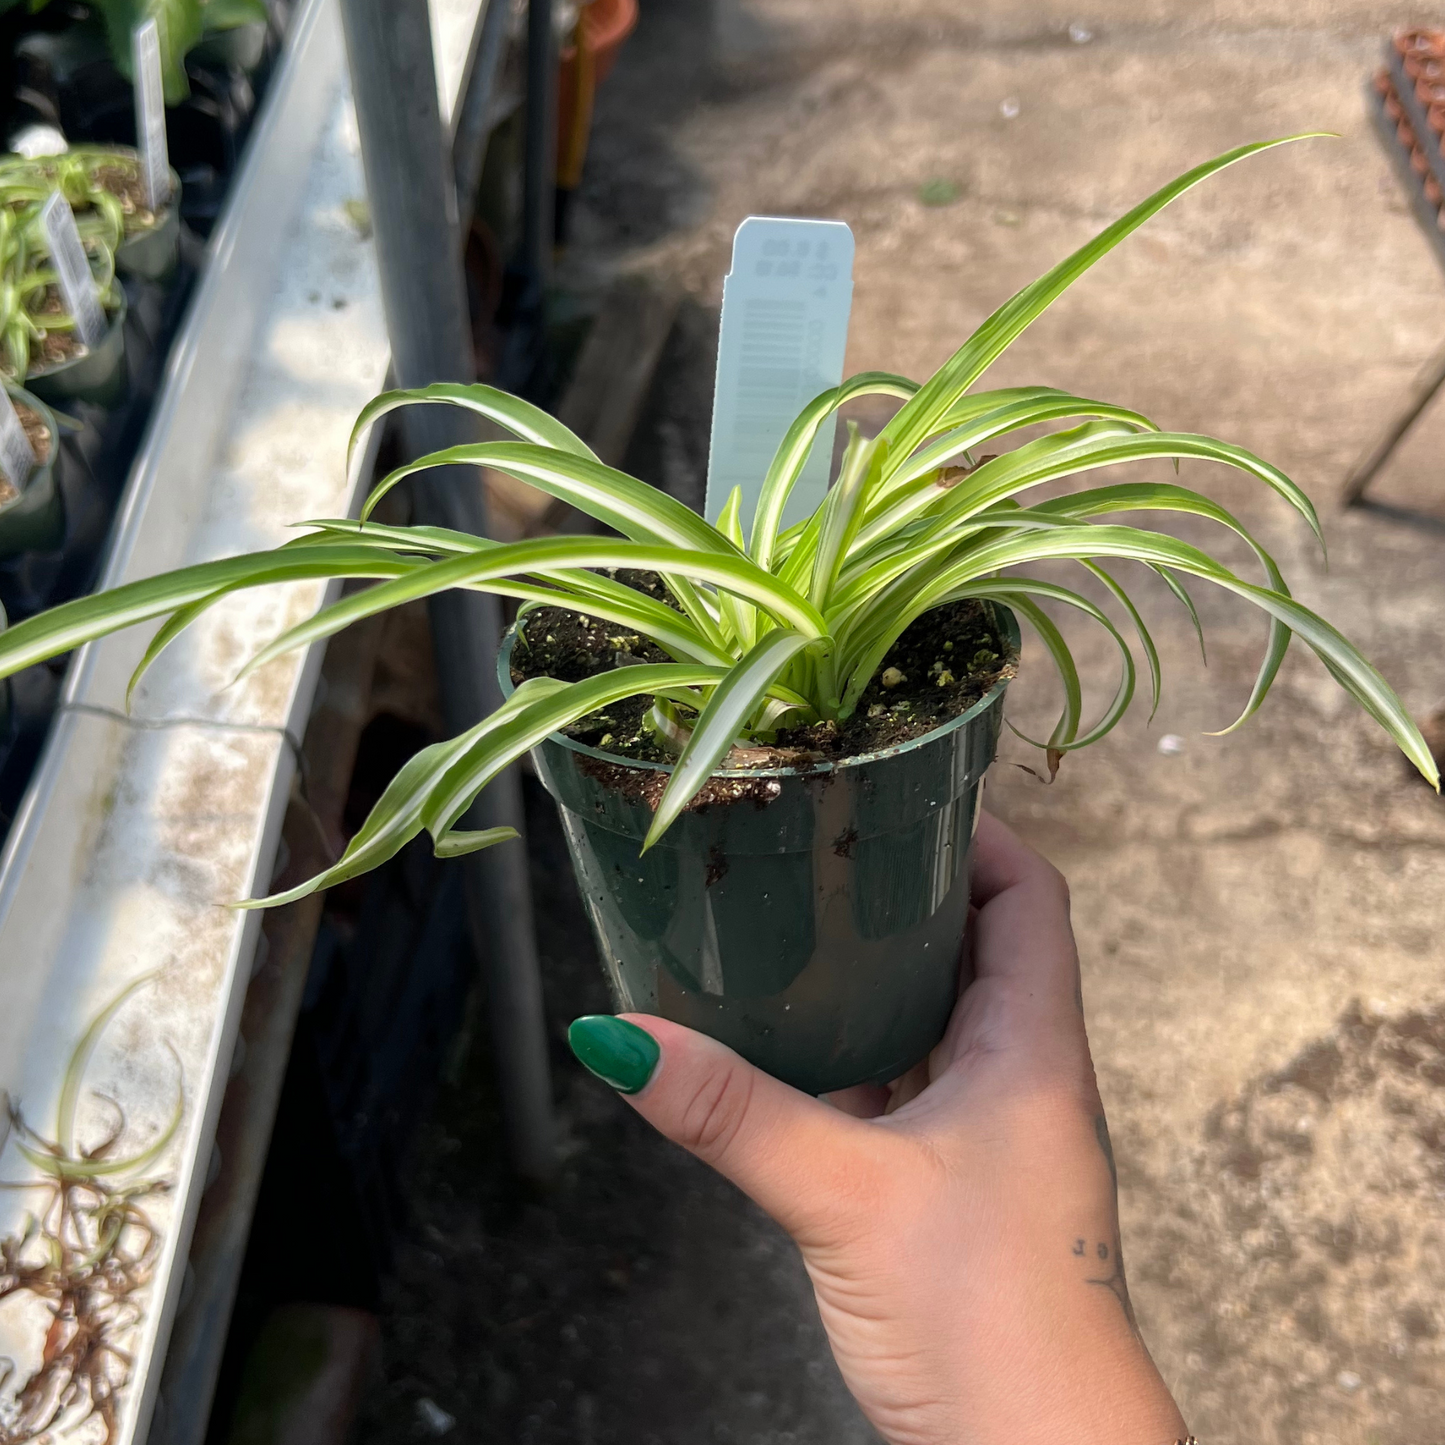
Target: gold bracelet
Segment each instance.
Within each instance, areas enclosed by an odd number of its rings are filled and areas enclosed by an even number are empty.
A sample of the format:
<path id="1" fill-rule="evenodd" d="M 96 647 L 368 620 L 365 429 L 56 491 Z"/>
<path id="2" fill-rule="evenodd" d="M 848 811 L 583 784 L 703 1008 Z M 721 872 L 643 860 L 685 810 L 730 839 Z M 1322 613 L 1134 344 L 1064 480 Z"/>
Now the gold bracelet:
<path id="1" fill-rule="evenodd" d="M 1183 1439 L 1177 1439 L 1172 1445 L 1199 1445 L 1199 1443 L 1193 1434 Z"/>

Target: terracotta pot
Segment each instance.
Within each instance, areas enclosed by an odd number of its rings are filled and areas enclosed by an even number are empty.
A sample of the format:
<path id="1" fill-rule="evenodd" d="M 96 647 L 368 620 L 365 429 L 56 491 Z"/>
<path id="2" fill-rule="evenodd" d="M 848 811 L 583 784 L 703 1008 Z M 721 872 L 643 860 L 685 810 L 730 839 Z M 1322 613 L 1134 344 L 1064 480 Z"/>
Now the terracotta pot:
<path id="1" fill-rule="evenodd" d="M 1385 112 L 1392 122 L 1398 123 L 1402 120 L 1404 113 L 1403 106 L 1392 89 L 1384 97 L 1383 105 Z"/>
<path id="2" fill-rule="evenodd" d="M 1408 150 L 1413 149 L 1416 143 L 1416 139 L 1413 129 L 1407 121 L 1402 119 L 1397 126 L 1396 134 L 1399 144 Z"/>
<path id="3" fill-rule="evenodd" d="M 1400 55 L 1417 55 L 1422 51 L 1431 55 L 1445 55 L 1445 33 L 1440 30 L 1429 30 L 1421 26 L 1405 26 L 1393 33 L 1392 43 Z"/>
<path id="4" fill-rule="evenodd" d="M 1417 146 L 1411 150 L 1410 161 L 1411 169 L 1416 174 L 1422 177 L 1429 173 L 1429 162 L 1425 152 Z"/>
<path id="5" fill-rule="evenodd" d="M 1396 32 L 1393 41 L 1394 48 L 1408 64 L 1433 58 L 1438 59 L 1445 58 L 1445 31 L 1421 28 L 1407 28 Z"/>
<path id="6" fill-rule="evenodd" d="M 595 88 L 608 77 L 624 40 L 637 25 L 638 0 L 590 0 L 579 13 L 575 42 L 561 50 L 558 81 L 558 136 L 557 185 L 565 190 L 575 189 L 580 180 L 590 129 Z"/>
<path id="7" fill-rule="evenodd" d="M 1445 104 L 1445 81 L 1439 80 L 1429 80 L 1422 78 L 1416 82 L 1415 92 L 1416 98 L 1423 109 L 1428 110 L 1431 106 Z"/>
<path id="8" fill-rule="evenodd" d="M 1441 189 L 1439 183 L 1434 180 L 1433 176 L 1426 176 L 1423 182 L 1422 189 L 1428 201 L 1438 207 L 1445 201 L 1445 193 Z"/>

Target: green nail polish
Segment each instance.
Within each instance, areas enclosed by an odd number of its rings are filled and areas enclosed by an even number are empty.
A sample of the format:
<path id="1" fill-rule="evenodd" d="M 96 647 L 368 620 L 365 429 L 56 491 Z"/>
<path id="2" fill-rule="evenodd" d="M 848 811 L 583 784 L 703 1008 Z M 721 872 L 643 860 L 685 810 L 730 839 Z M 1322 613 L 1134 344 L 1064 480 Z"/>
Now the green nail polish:
<path id="1" fill-rule="evenodd" d="M 568 1043 L 579 1061 L 595 1075 L 625 1094 L 636 1094 L 648 1083 L 656 1068 L 660 1055 L 659 1045 L 649 1033 L 630 1022 L 608 1015 L 592 1015 L 576 1019 L 568 1029 Z"/>

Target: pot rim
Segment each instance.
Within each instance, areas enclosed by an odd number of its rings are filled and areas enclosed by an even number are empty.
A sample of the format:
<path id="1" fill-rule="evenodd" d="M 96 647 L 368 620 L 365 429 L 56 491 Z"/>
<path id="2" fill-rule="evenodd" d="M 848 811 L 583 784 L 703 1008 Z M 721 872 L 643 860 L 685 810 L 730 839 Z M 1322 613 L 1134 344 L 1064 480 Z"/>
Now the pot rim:
<path id="1" fill-rule="evenodd" d="M 836 760 L 827 760 L 803 767 L 794 766 L 763 769 L 727 769 L 725 775 L 731 778 L 771 778 L 813 777 L 850 768 L 882 762 L 932 743 L 978 718 L 1002 697 L 1012 678 L 1001 678 L 978 700 L 958 716 L 919 737 L 876 751 Z M 554 731 L 546 738 L 573 752 L 613 766 L 666 773 L 673 773 L 674 765 L 632 759 L 580 743 Z M 519 622 L 513 622 L 503 636 L 497 658 L 498 679 L 504 699 L 516 690 L 510 676 L 509 660 L 518 634 Z M 1021 653 L 1021 635 L 1016 616 L 1006 605 L 990 602 L 1015 660 Z"/>

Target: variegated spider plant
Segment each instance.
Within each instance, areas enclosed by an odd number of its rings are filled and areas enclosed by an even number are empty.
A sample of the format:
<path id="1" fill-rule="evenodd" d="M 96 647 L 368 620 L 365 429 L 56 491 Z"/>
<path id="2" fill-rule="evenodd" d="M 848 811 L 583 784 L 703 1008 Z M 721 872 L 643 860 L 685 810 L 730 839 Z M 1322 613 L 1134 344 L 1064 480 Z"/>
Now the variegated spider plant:
<path id="1" fill-rule="evenodd" d="M 373 868 L 426 828 L 439 855 L 453 856 L 501 841 L 509 830 L 458 831 L 471 800 L 498 772 L 553 732 L 625 697 L 647 693 L 661 701 L 663 729 L 685 735 L 644 847 L 666 830 L 740 739 L 766 740 L 782 722 L 847 719 L 895 639 L 927 610 L 965 598 L 1005 603 L 1034 627 L 1061 674 L 1066 704 L 1047 745 L 1054 758 L 1099 739 L 1119 722 L 1136 689 L 1132 647 L 1106 613 L 1078 591 L 1006 570 L 1055 558 L 1074 561 L 1117 602 L 1139 640 L 1158 702 L 1159 656 L 1139 612 L 1105 563 L 1135 561 L 1159 575 L 1199 624 L 1184 581 L 1202 579 L 1254 604 L 1269 616 L 1268 648 L 1237 726 L 1257 710 L 1278 672 L 1292 634 L 1299 634 L 1341 686 L 1382 725 L 1437 788 L 1438 770 L 1416 727 L 1385 679 L 1338 631 L 1293 598 L 1272 556 L 1225 507 L 1173 481 L 1106 485 L 1024 505 L 1019 496 L 1040 485 L 1131 460 L 1200 458 L 1229 465 L 1268 486 L 1320 534 L 1314 506 L 1290 477 L 1240 447 L 1203 436 L 1165 432 L 1138 412 L 1045 387 L 969 390 L 1015 338 L 1097 260 L 1169 202 L 1220 169 L 1280 141 L 1240 147 L 1174 180 L 994 312 L 932 378 L 920 386 L 898 375 L 866 372 L 819 396 L 796 418 L 774 456 L 748 527 L 735 491 L 714 526 L 665 493 L 601 463 L 583 442 L 545 412 L 487 386 L 440 385 L 380 395 L 358 417 L 351 446 L 383 415 L 412 403 L 451 402 L 507 427 L 519 440 L 452 447 L 397 468 L 374 487 L 358 520 L 323 520 L 278 549 L 207 562 L 73 602 L 18 624 L 0 639 L 0 676 L 136 622 L 166 616 L 136 672 L 136 679 L 183 629 L 232 591 L 294 579 L 374 578 L 377 585 L 345 597 L 283 633 L 251 659 L 241 676 L 354 621 L 449 588 L 474 588 L 593 615 L 650 638 L 672 662 L 623 666 L 575 683 L 542 676 L 524 681 L 496 712 L 460 736 L 420 751 L 400 771 L 337 863 L 300 887 L 257 903 L 281 903 Z M 506 544 L 434 527 L 381 525 L 368 519 L 382 497 L 411 474 L 453 463 L 495 468 L 582 509 L 621 537 L 560 536 Z M 785 502 L 822 425 L 843 403 L 868 394 L 898 398 L 903 405 L 874 440 L 851 439 L 838 481 L 809 520 L 781 530 Z M 1121 682 L 1100 720 L 1083 730 L 1080 680 L 1069 647 L 1041 602 L 1073 607 L 1104 628 L 1121 653 Z M 1236 532 L 1254 552 L 1264 580 L 1249 582 L 1195 545 L 1114 518 L 1143 511 L 1190 513 Z M 1080 423 L 974 463 L 972 451 L 1019 429 L 1062 420 Z M 627 587 L 610 574 L 619 567 L 659 573 L 675 607 Z"/>

